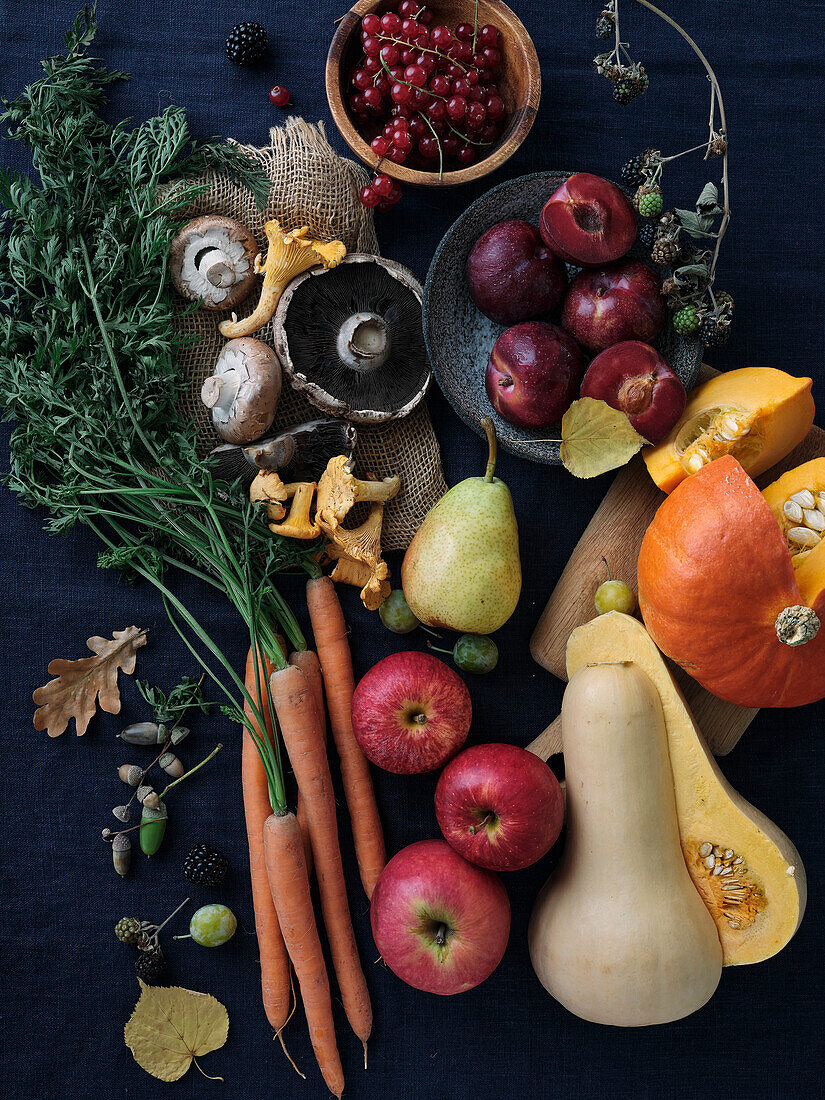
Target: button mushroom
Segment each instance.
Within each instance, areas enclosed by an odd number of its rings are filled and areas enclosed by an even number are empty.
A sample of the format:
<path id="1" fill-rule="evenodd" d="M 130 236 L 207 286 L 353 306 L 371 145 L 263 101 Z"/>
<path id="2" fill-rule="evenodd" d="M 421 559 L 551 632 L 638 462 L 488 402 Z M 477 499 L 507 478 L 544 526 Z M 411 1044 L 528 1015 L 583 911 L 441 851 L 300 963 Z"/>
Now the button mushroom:
<path id="1" fill-rule="evenodd" d="M 267 344 L 252 338 L 230 340 L 224 347 L 214 368 L 213 374 L 204 381 L 201 392 L 201 400 L 211 411 L 213 424 L 218 434 L 229 443 L 246 444 L 258 439 L 269 429 L 273 421 L 280 396 L 282 380 L 280 363 L 274 351 Z"/>
<path id="2" fill-rule="evenodd" d="M 203 215 L 192 220 L 177 233 L 170 246 L 170 274 L 177 292 L 186 300 L 192 302 L 200 300 L 201 308 L 214 311 L 235 309 L 246 299 L 256 282 L 255 261 L 258 251 L 257 241 L 245 226 L 230 218 L 214 215 Z"/>
<path id="3" fill-rule="evenodd" d="M 335 241 L 327 243 L 308 237 L 309 228 L 305 226 L 285 234 L 276 220 L 265 223 L 264 230 L 268 243 L 266 260 L 262 263 L 259 256 L 255 262 L 255 272 L 264 275 L 264 279 L 259 302 L 252 314 L 241 320 L 222 321 L 220 331 L 227 338 L 243 337 L 257 331 L 269 322 L 287 285 L 298 275 L 320 264 L 325 268 L 332 268 L 338 265 L 347 253 L 343 242 Z"/>
<path id="4" fill-rule="evenodd" d="M 397 495 L 401 482 L 397 475 L 380 481 L 365 481 L 357 479 L 349 470 L 350 458 L 342 454 L 330 460 L 318 483 L 317 516 L 324 530 L 332 539 L 348 513 L 356 503 L 363 501 L 384 503 Z"/>
<path id="5" fill-rule="evenodd" d="M 275 347 L 293 386 L 328 415 L 343 416 L 358 423 L 379 423 L 408 415 L 420 403 L 432 378 L 422 330 L 421 287 L 410 271 L 398 264 L 379 257 L 357 254 L 349 256 L 334 270 L 303 275 L 293 281 L 281 299 L 275 318 Z"/>

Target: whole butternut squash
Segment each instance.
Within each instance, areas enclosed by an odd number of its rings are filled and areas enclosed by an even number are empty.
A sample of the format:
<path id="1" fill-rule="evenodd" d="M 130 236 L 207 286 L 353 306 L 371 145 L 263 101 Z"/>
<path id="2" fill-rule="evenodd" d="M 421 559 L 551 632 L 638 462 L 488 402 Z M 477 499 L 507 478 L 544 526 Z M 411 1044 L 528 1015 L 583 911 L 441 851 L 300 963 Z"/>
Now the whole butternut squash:
<path id="1" fill-rule="evenodd" d="M 529 948 L 534 969 L 545 988 L 571 1012 L 591 1022 L 621 1026 L 643 1026 L 675 1021 L 701 1008 L 713 994 L 721 977 L 722 951 L 715 924 L 691 880 L 681 850 L 664 717 L 658 692 L 644 672 L 632 663 L 584 667 L 573 676 L 564 694 L 562 728 L 567 784 L 567 840 L 561 863 L 538 897 L 529 926 Z"/>

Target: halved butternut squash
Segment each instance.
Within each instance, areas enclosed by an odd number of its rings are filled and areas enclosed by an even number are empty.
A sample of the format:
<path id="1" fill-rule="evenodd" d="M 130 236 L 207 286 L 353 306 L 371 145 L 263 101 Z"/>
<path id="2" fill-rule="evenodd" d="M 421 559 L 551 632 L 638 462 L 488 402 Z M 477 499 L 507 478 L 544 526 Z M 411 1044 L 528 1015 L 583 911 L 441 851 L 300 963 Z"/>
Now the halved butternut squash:
<path id="1" fill-rule="evenodd" d="M 658 649 L 639 620 L 613 611 L 574 630 L 567 645 L 567 672 L 570 679 L 583 667 L 624 662 L 637 665 L 655 685 L 662 702 L 675 789 L 677 814 L 682 850 L 689 873 L 715 921 L 722 946 L 725 966 L 756 963 L 774 955 L 788 943 L 802 920 L 807 897 L 805 873 L 798 853 L 784 832 L 730 787 L 705 743 Z"/>
<path id="2" fill-rule="evenodd" d="M 657 487 L 669 493 L 684 479 L 715 459 L 731 453 L 753 477 L 772 467 L 804 439 L 813 424 L 814 408 L 810 378 L 795 378 L 775 368 L 740 368 L 721 374 L 696 387 L 690 395 L 684 413 L 667 438 L 656 446 L 643 449 L 643 458 Z"/>

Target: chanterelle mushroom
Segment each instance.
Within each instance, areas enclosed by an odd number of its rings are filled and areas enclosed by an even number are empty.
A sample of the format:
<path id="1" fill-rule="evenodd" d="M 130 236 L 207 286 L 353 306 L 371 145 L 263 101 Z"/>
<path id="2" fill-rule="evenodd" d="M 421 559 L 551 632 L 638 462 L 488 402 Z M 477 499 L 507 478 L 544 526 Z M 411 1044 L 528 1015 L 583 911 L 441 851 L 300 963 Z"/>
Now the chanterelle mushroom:
<path id="1" fill-rule="evenodd" d="M 250 293 L 256 281 L 255 262 L 258 251 L 257 241 L 245 226 L 230 218 L 214 215 L 203 215 L 192 220 L 177 233 L 170 246 L 170 274 L 177 292 L 188 301 L 201 300 L 201 308 L 214 311 L 235 309 Z"/>
<path id="2" fill-rule="evenodd" d="M 355 477 L 348 468 L 351 460 L 346 454 L 331 458 L 318 484 L 317 516 L 325 532 L 332 537 L 352 507 L 361 500 L 384 503 L 397 495 L 401 481 L 397 475 L 380 481 L 363 481 Z"/>
<path id="3" fill-rule="evenodd" d="M 287 512 L 283 504 L 289 497 L 288 490 L 277 473 L 273 471 L 261 471 L 252 481 L 249 491 L 250 501 L 254 503 L 265 501 L 267 505 L 268 520 L 275 522 L 281 520 Z"/>
<path id="4" fill-rule="evenodd" d="M 337 560 L 336 568 L 332 575 L 334 579 L 357 585 L 362 588 L 361 595 L 362 601 L 368 610 L 377 610 L 389 594 L 388 567 L 381 557 L 381 536 L 384 504 L 376 500 L 371 506 L 367 520 L 356 529 L 348 529 L 338 526 L 331 531 L 321 522 L 324 533 L 331 537 L 333 543 L 327 549 L 328 556 Z"/>
<path id="5" fill-rule="evenodd" d="M 280 363 L 273 349 L 261 341 L 251 338 L 230 340 L 224 347 L 215 365 L 213 374 L 204 381 L 201 392 L 201 400 L 211 411 L 213 424 L 218 434 L 230 444 L 247 444 L 258 439 L 269 429 L 273 421 L 280 396 L 282 380 Z"/>
<path id="6" fill-rule="evenodd" d="M 272 533 L 298 539 L 316 539 L 320 533 L 320 528 L 316 517 L 314 521 L 309 518 L 316 485 L 313 481 L 308 483 L 292 483 L 285 486 L 287 497 L 293 499 L 287 519 L 280 523 L 270 523 L 269 527 Z"/>
<path id="7" fill-rule="evenodd" d="M 264 262 L 257 256 L 255 263 L 255 271 L 264 277 L 259 303 L 251 315 L 241 320 L 223 321 L 220 326 L 221 334 L 228 338 L 245 336 L 257 331 L 267 324 L 274 314 L 281 295 L 294 277 L 321 263 L 326 269 L 337 266 L 347 253 L 343 242 L 335 241 L 327 243 L 308 237 L 309 228 L 305 226 L 285 234 L 276 220 L 265 223 L 264 230 L 268 243 L 267 255 Z"/>

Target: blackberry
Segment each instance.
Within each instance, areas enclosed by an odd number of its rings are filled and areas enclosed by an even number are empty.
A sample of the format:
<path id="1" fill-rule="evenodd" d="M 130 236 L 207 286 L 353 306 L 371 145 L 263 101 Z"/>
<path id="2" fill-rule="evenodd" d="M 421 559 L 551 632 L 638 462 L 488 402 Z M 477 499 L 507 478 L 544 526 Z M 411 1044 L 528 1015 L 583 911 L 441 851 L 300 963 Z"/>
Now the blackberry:
<path id="1" fill-rule="evenodd" d="M 133 944 L 137 942 L 138 935 L 141 930 L 141 922 L 135 918 L 129 917 L 124 917 L 119 920 L 115 926 L 115 934 L 120 942 L 128 944 Z"/>
<path id="2" fill-rule="evenodd" d="M 725 291 L 715 291 L 716 306 L 721 307 L 722 312 L 726 313 L 729 318 L 732 315 L 735 303 L 731 294 Z"/>
<path id="3" fill-rule="evenodd" d="M 637 241 L 647 248 L 651 248 L 655 238 L 656 232 L 656 227 L 654 223 L 650 221 L 644 221 L 639 226 L 637 236 Z"/>
<path id="4" fill-rule="evenodd" d="M 678 259 L 681 254 L 681 250 L 679 244 L 678 239 L 657 236 L 654 242 L 651 253 L 651 258 L 654 263 L 665 266 L 673 264 Z"/>
<path id="5" fill-rule="evenodd" d="M 193 883 L 216 887 L 224 878 L 229 868 L 229 861 L 221 852 L 205 844 L 198 844 L 191 849 L 185 858 L 183 866 L 184 875 Z"/>
<path id="6" fill-rule="evenodd" d="M 699 333 L 701 339 L 706 347 L 723 346 L 727 341 L 730 334 L 730 322 L 716 317 L 711 316 L 705 319 L 702 324 Z"/>
<path id="7" fill-rule="evenodd" d="M 163 975 L 166 970 L 166 962 L 164 956 L 159 950 L 158 952 L 142 953 L 136 962 L 135 967 L 137 976 L 145 982 L 149 982 Z"/>
<path id="8" fill-rule="evenodd" d="M 614 22 L 612 14 L 608 10 L 603 10 L 598 17 L 596 23 L 596 37 L 601 40 L 606 40 L 612 36 L 614 29 Z"/>
<path id="9" fill-rule="evenodd" d="M 633 202 L 640 215 L 646 218 L 656 218 L 661 214 L 663 207 L 662 193 L 658 186 L 642 186 L 637 189 Z"/>
<path id="10" fill-rule="evenodd" d="M 673 326 L 675 331 L 682 336 L 689 336 L 694 334 L 700 326 L 700 320 L 695 306 L 690 305 L 684 307 L 676 312 L 673 316 Z"/>
<path id="11" fill-rule="evenodd" d="M 628 104 L 637 96 L 632 81 L 624 79 L 619 79 L 614 84 L 613 93 L 613 97 L 616 102 L 622 105 Z"/>
<path id="12" fill-rule="evenodd" d="M 642 153 L 638 154 L 630 159 L 621 169 L 621 177 L 624 183 L 629 187 L 639 187 L 644 181 L 644 177 L 642 171 L 646 164 L 648 156 L 653 150 L 647 149 Z"/>
<path id="13" fill-rule="evenodd" d="M 241 66 L 247 66 L 252 64 L 263 56 L 266 51 L 268 44 L 266 31 L 260 24 L 253 22 L 245 22 L 235 26 L 226 40 L 226 55 L 232 62 Z"/>

